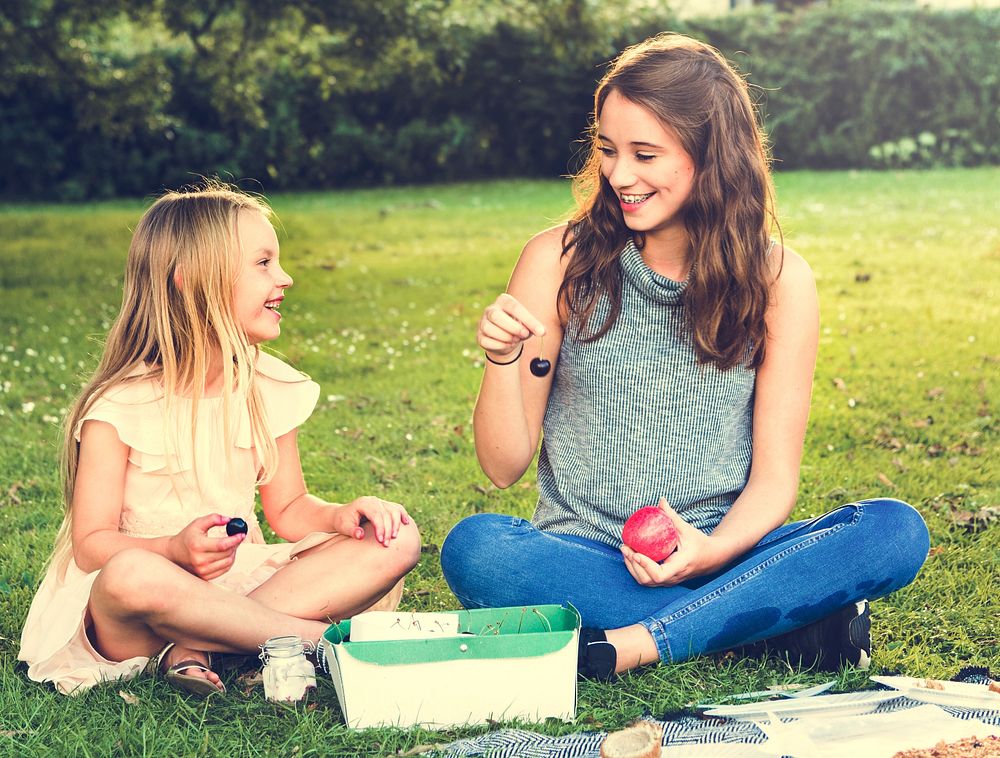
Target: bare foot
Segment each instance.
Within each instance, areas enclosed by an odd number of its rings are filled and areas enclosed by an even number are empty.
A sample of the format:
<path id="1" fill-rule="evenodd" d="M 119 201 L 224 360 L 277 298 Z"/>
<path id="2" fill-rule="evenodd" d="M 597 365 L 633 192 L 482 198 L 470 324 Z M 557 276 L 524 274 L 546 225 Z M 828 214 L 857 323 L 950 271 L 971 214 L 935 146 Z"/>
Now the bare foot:
<path id="1" fill-rule="evenodd" d="M 161 664 L 161 673 L 165 674 L 178 664 L 187 663 L 191 665 L 174 669 L 175 674 L 182 679 L 203 679 L 214 687 L 217 692 L 225 692 L 225 687 L 218 675 L 209 668 L 209 656 L 206 652 L 175 645 L 168 652 Z M 211 691 L 208 687 L 187 686 L 184 682 L 177 682 L 180 687 L 204 694 Z"/>

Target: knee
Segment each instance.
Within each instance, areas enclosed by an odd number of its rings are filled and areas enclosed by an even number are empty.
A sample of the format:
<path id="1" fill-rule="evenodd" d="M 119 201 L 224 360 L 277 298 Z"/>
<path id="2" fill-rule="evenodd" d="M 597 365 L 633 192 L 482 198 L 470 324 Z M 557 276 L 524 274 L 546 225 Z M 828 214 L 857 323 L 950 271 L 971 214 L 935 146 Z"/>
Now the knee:
<path id="1" fill-rule="evenodd" d="M 396 537 L 391 539 L 388 546 L 376 541 L 371 527 L 366 527 L 366 539 L 359 557 L 364 562 L 366 569 L 371 575 L 391 584 L 396 582 L 414 568 L 419 561 L 421 553 L 421 536 L 413 520 L 409 524 L 401 525 Z M 340 560 L 331 553 L 331 557 Z"/>
<path id="2" fill-rule="evenodd" d="M 169 582 L 166 577 L 168 567 L 165 559 L 149 551 L 138 548 L 130 548 L 117 553 L 108 560 L 100 571 L 94 583 L 93 592 L 97 599 L 102 599 L 122 611 L 134 613 L 154 611 L 171 604 L 177 599 L 172 596 L 173 583 Z"/>
<path id="3" fill-rule="evenodd" d="M 923 518 L 915 508 L 905 502 L 895 499 L 883 498 L 863 502 L 866 512 L 877 516 L 881 526 L 880 531 L 884 539 L 894 544 L 898 555 L 910 569 L 911 577 L 915 577 L 926 559 L 930 546 L 929 531 Z"/>
<path id="4" fill-rule="evenodd" d="M 471 565 L 481 565 L 484 559 L 483 548 L 488 544 L 496 546 L 498 541 L 500 521 L 505 519 L 510 523 L 511 517 L 498 514 L 475 514 L 463 519 L 453 526 L 442 545 L 440 557 L 442 571 L 448 584 L 454 587 L 453 580 L 468 573 L 465 568 Z"/>
<path id="5" fill-rule="evenodd" d="M 397 577 L 401 577 L 413 569 L 420 560 L 422 543 L 419 530 L 412 518 L 409 524 L 401 525 L 398 534 L 390 543 L 391 560 L 393 571 Z"/>

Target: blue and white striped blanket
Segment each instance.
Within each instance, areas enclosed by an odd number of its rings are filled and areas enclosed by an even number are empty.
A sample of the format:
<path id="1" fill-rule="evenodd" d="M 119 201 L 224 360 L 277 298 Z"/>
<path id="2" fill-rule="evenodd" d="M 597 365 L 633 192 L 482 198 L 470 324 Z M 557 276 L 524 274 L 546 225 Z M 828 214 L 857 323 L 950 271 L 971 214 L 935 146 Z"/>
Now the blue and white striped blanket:
<path id="1" fill-rule="evenodd" d="M 434 753 L 445 758 L 597 758 L 607 732 L 589 732 L 553 737 L 519 729 L 505 729 L 475 737 L 456 741 Z M 683 717 L 666 721 L 648 720 L 663 730 L 662 745 L 667 746 L 725 744 L 761 745 L 767 741 L 766 735 L 751 722 L 714 718 Z M 952 716 L 963 720 L 976 719 L 1000 728 L 1000 710 L 987 710 L 938 706 Z M 902 696 L 881 704 L 872 711 L 876 714 L 897 712 L 925 704 Z"/>

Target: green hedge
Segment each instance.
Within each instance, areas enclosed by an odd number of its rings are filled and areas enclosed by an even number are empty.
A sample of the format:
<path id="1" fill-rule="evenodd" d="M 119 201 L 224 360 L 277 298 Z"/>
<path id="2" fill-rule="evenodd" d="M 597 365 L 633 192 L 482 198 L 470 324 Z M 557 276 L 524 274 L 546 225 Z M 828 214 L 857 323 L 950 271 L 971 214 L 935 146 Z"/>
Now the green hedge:
<path id="1" fill-rule="evenodd" d="M 11 64 L 10 56 L 35 53 L 12 26 L 0 28 L 23 47 L 2 61 L 10 73 L 0 85 L 0 193 L 6 196 L 70 199 L 141 194 L 190 181 L 197 174 L 256 179 L 266 191 L 515 176 L 556 176 L 574 169 L 595 83 L 616 51 L 655 32 L 670 29 L 697 36 L 721 48 L 756 84 L 779 168 L 893 167 L 1000 163 L 1000 10 L 936 12 L 904 6 L 836 6 L 785 14 L 767 10 L 685 22 L 651 11 L 625 14 L 574 0 L 548 0 L 490 17 L 450 16 L 443 10 L 410 19 L 424 26 L 384 43 L 381 54 L 360 60 L 342 34 L 291 12 L 255 43 L 253 55 L 236 57 L 238 24 L 220 28 L 217 50 L 196 45 L 147 18 L 120 17 L 99 25 L 77 45 L 86 52 L 63 68 Z"/>

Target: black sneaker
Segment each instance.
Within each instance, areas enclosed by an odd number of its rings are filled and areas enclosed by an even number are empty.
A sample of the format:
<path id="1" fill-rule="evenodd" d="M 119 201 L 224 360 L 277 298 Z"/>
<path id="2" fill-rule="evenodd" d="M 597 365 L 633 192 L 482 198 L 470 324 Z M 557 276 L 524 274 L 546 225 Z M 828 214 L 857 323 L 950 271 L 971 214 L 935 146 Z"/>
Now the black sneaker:
<path id="1" fill-rule="evenodd" d="M 870 608 L 867 600 L 861 600 L 809 625 L 766 641 L 767 650 L 786 654 L 791 662 L 809 666 L 815 665 L 821 670 L 836 671 L 846 664 L 865 670 L 869 668 L 871 651 L 870 620 Z"/>
<path id="2" fill-rule="evenodd" d="M 617 652 L 613 644 L 607 641 L 606 633 L 602 630 L 591 628 L 582 628 L 579 633 L 578 654 L 578 673 L 582 678 L 606 682 L 614 679 L 617 660 Z"/>

